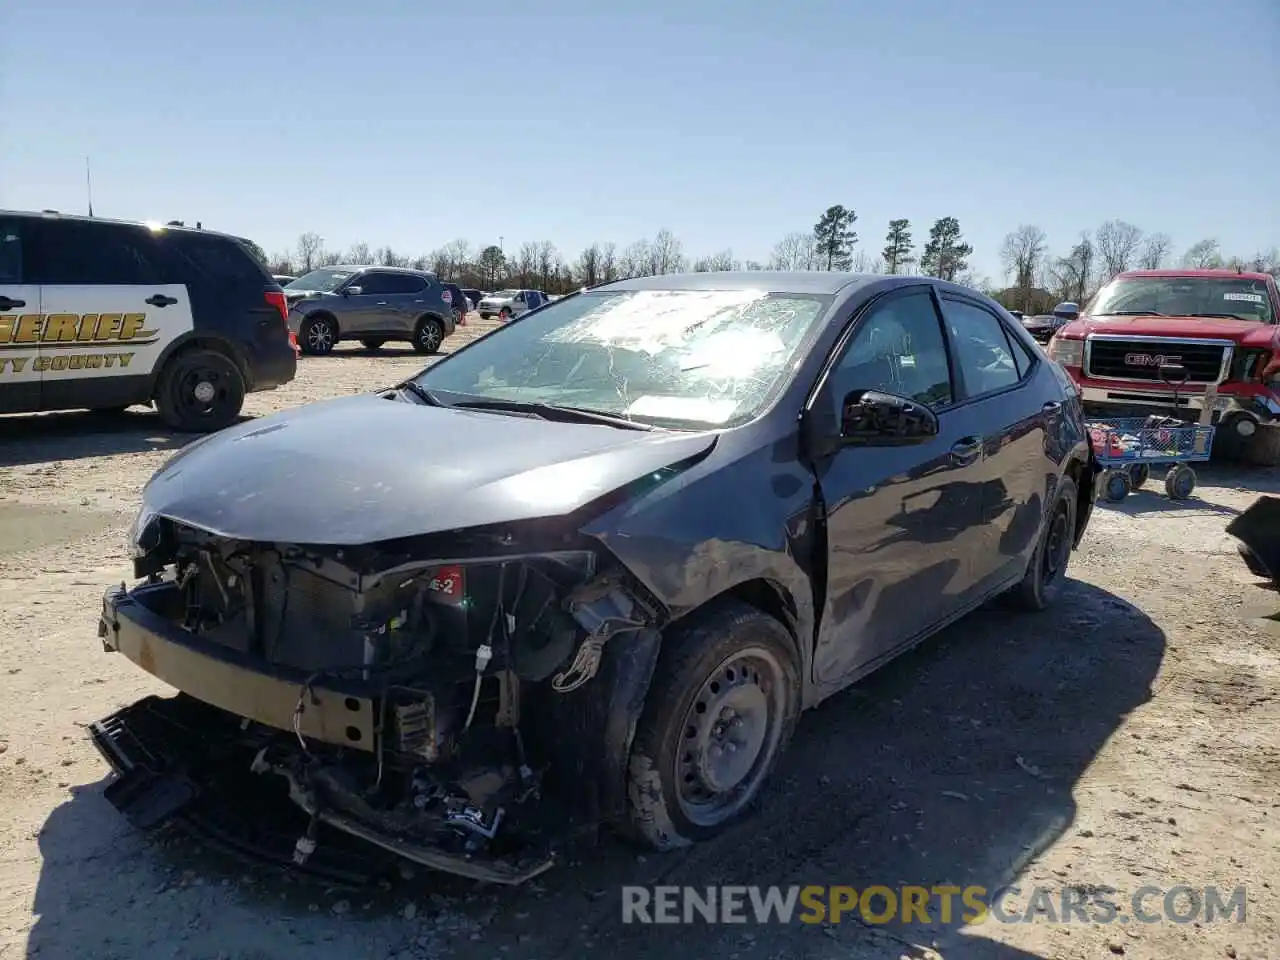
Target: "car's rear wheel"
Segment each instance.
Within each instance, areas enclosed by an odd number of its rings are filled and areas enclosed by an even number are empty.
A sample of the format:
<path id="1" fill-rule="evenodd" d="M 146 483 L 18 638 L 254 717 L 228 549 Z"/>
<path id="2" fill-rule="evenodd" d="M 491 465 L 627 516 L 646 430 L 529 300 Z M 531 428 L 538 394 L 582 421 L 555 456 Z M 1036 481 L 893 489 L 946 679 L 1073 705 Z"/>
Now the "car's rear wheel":
<path id="1" fill-rule="evenodd" d="M 338 341 L 338 332 L 336 324 L 331 318 L 322 315 L 305 319 L 301 329 L 300 346 L 303 353 L 317 356 L 326 355 L 332 352 Z"/>
<path id="2" fill-rule="evenodd" d="M 443 324 L 436 318 L 427 317 L 420 319 L 414 332 L 413 347 L 417 353 L 434 354 L 438 352 L 443 342 L 444 336 Z"/>
<path id="3" fill-rule="evenodd" d="M 1044 610 L 1056 600 L 1066 579 L 1066 572 L 1074 545 L 1078 502 L 1078 487 L 1070 477 L 1064 476 L 1060 481 L 1038 543 L 1023 580 L 1011 593 L 1011 597 L 1019 607 L 1034 611 Z"/>
<path id="4" fill-rule="evenodd" d="M 743 814 L 757 797 L 790 738 L 799 711 L 800 683 L 791 636 L 778 621 L 741 602 L 718 602 L 671 631 L 666 639 L 634 738 L 628 772 L 628 833 L 658 850 L 672 849 L 714 836 Z"/>
<path id="5" fill-rule="evenodd" d="M 379 350 L 384 345 L 385 341 L 381 339 L 371 338 L 369 339 L 363 339 L 359 342 L 368 350 L 373 351 Z"/>
<path id="6" fill-rule="evenodd" d="M 169 360 L 159 377 L 155 399 L 156 408 L 162 420 L 171 428 L 185 432 L 214 432 L 232 424 L 240 414 L 246 391 L 244 379 L 235 363 L 223 354 L 213 350 L 196 349 L 180 353 Z"/>

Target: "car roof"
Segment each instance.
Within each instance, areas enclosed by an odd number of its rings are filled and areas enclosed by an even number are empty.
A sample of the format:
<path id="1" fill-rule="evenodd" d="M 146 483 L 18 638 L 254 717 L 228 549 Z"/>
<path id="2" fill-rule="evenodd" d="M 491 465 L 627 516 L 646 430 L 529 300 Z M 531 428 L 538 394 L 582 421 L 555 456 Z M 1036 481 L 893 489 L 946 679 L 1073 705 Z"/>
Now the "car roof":
<path id="1" fill-rule="evenodd" d="M 333 264 L 313 269 L 327 269 L 361 271 L 375 270 L 384 272 L 399 273 L 417 276 L 436 278 L 430 271 L 411 268 L 385 266 L 374 264 Z"/>
<path id="2" fill-rule="evenodd" d="M 848 292 L 875 281 L 890 279 L 879 275 L 821 271 L 730 271 L 726 272 L 702 272 L 671 274 L 626 279 L 604 284 L 593 289 L 614 290 L 764 290 L 773 293 L 791 293 L 833 295 L 843 291 Z M 898 277 L 903 280 L 919 278 Z"/>
<path id="3" fill-rule="evenodd" d="M 1228 268 L 1185 268 L 1179 269 L 1134 270 L 1122 272 L 1116 278 L 1193 278 L 1197 277 L 1230 279 L 1231 278 L 1264 281 L 1270 278 L 1270 274 L 1256 271 L 1240 271 Z"/>
<path id="4" fill-rule="evenodd" d="M 137 228 L 144 228 L 160 231 L 182 232 L 223 238 L 244 242 L 245 238 L 229 233 L 183 225 L 177 225 L 156 221 L 139 221 L 61 213 L 56 211 L 21 211 L 0 209 L 0 217 L 51 221 L 55 220 L 81 222 Z"/>

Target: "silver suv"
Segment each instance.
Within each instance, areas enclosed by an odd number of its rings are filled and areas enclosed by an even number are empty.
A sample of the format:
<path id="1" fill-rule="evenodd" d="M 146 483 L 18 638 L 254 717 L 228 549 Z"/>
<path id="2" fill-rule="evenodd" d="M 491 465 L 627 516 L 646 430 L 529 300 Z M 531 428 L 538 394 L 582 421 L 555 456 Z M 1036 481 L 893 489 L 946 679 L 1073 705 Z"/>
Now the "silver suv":
<path id="1" fill-rule="evenodd" d="M 289 308 L 288 321 L 290 329 L 296 333 L 301 352 L 312 355 L 328 355 L 340 340 L 359 340 L 367 349 L 376 350 L 389 340 L 409 341 L 418 353 L 437 354 L 445 338 L 455 331 L 455 319 L 450 295 L 436 277 L 428 272 L 401 268 L 349 265 L 339 265 L 315 269 L 283 287 Z"/>

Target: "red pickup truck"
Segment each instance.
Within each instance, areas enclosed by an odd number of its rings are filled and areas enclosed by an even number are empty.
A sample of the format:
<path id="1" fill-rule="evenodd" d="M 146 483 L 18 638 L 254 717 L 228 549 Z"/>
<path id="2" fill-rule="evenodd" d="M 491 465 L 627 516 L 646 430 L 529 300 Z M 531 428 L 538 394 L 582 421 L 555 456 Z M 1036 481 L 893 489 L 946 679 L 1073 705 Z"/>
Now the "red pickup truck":
<path id="1" fill-rule="evenodd" d="M 1261 430 L 1260 425 L 1280 422 L 1280 288 L 1271 274 L 1218 269 L 1129 271 L 1117 275 L 1094 296 L 1082 312 L 1072 304 L 1062 304 L 1054 311 L 1064 322 L 1049 341 L 1048 354 L 1065 368 L 1080 389 L 1087 414 L 1101 418 L 1166 413 L 1194 422 L 1204 417 L 1216 425 L 1215 453 L 1238 457 L 1254 445 L 1280 446 L 1280 428 Z M 1267 450 L 1267 460 L 1277 451 Z"/>

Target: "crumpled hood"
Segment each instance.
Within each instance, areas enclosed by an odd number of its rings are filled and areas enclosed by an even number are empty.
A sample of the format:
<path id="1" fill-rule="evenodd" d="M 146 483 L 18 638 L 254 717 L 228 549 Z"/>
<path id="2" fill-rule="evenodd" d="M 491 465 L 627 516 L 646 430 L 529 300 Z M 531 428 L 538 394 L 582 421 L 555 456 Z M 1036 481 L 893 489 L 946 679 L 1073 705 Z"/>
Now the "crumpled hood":
<path id="1" fill-rule="evenodd" d="M 716 435 L 633 431 L 602 425 L 568 424 L 499 413 L 440 408 L 362 395 L 315 403 L 230 428 L 188 444 L 151 478 L 143 493 L 145 510 L 222 536 L 270 542 L 354 545 L 487 524 L 563 515 L 658 469 L 711 450 Z"/>
<path id="2" fill-rule="evenodd" d="M 1137 336 L 1204 338 L 1231 340 L 1238 343 L 1247 342 L 1251 345 L 1264 346 L 1274 342 L 1280 327 L 1253 322 L 1219 318 L 1112 316 L 1082 318 L 1071 325 L 1071 336 L 1086 336 L 1092 333 Z"/>

